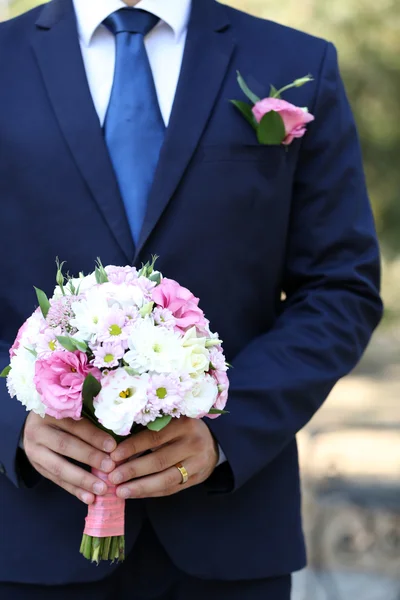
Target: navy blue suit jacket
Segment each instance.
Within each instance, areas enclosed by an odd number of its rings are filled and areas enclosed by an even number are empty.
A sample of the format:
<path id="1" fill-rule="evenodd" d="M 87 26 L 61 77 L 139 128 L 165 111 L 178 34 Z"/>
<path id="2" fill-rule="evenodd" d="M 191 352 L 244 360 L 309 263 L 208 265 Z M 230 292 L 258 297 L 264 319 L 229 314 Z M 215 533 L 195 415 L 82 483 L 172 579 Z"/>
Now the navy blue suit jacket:
<path id="1" fill-rule="evenodd" d="M 1 367 L 8 363 L 8 350 L 20 325 L 35 307 L 34 284 L 51 293 L 54 287 L 55 257 L 68 261 L 69 272 L 90 271 L 97 256 L 105 263 L 139 265 L 155 253 L 160 256 L 158 266 L 166 276 L 177 279 L 201 298 L 201 306 L 224 341 L 228 361 L 232 363 L 229 414 L 208 424 L 229 459 L 208 482 L 169 498 L 127 502 L 127 547 L 131 549 L 146 514 L 176 566 L 198 577 L 225 579 L 259 578 L 284 574 L 304 567 L 305 554 L 300 514 L 300 483 L 295 435 L 317 411 L 335 383 L 355 366 L 382 314 L 379 293 L 379 254 L 369 202 L 367 197 L 356 130 L 340 77 L 334 47 L 325 41 L 234 10 L 210 0 L 194 0 L 180 80 L 139 244 L 134 246 L 85 75 L 71 0 L 55 0 L 0 26 L 0 196 L 1 200 L 0 271 L 0 315 Z M 0 391 L 0 451 L 1 471 L 0 580 L 61 583 L 101 579 L 115 567 L 93 567 L 78 554 L 86 507 L 76 499 L 44 479 L 31 488 L 21 480 L 22 459 L 17 449 L 26 414 L 21 404 L 9 398 L 3 382 Z M 251 127 L 228 100 L 244 98 L 235 80 L 238 69 L 258 96 L 268 96 L 270 84 L 280 87 L 309 72 L 316 81 L 287 93 L 286 100 L 308 108 L 316 117 L 302 140 L 295 140 L 289 148 L 260 146 Z"/>

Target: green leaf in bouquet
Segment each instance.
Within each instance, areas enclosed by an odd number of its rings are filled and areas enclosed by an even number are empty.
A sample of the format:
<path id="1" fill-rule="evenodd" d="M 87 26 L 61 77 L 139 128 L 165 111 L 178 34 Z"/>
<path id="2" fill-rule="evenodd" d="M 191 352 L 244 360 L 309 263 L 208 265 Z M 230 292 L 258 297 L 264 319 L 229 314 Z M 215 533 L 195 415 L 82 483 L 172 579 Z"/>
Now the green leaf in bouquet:
<path id="1" fill-rule="evenodd" d="M 35 287 L 34 287 L 37 297 L 39 305 L 40 308 L 44 318 L 46 318 L 50 308 L 50 303 L 45 292 Z"/>
<path id="2" fill-rule="evenodd" d="M 88 346 L 87 345 L 84 341 L 78 340 L 74 338 L 70 338 L 73 342 L 74 346 L 75 344 L 76 349 L 82 352 L 86 352 L 88 350 Z"/>
<path id="3" fill-rule="evenodd" d="M 2 370 L 0 374 L 0 378 L 6 378 L 11 371 L 11 365 L 8 365 Z"/>
<path id="4" fill-rule="evenodd" d="M 172 418 L 170 415 L 165 415 L 163 416 L 158 418 L 154 421 L 148 424 L 147 427 L 149 430 L 159 432 L 171 422 Z"/>
<path id="5" fill-rule="evenodd" d="M 230 102 L 241 112 L 244 117 L 252 127 L 256 130 L 257 130 L 257 124 L 256 122 L 253 114 L 251 105 L 247 104 L 246 102 L 235 100 L 231 100 Z"/>
<path id="6" fill-rule="evenodd" d="M 68 351 L 73 352 L 77 349 L 71 337 L 65 336 L 56 336 L 56 338 L 62 347 L 66 349 Z"/>
<path id="7" fill-rule="evenodd" d="M 159 257 L 156 255 L 152 255 L 152 260 L 144 264 L 142 264 L 142 268 L 140 269 L 138 273 L 138 277 L 144 276 L 142 277 L 150 278 L 151 274 L 153 273 L 155 264 Z"/>
<path id="8" fill-rule="evenodd" d="M 108 278 L 107 274 L 101 261 L 98 257 L 97 260 L 95 270 L 95 274 L 96 282 L 99 284 L 107 283 L 109 281 Z"/>
<path id="9" fill-rule="evenodd" d="M 124 368 L 127 374 L 134 377 L 137 376 L 141 375 L 140 374 L 138 371 L 128 366 L 125 366 Z"/>
<path id="10" fill-rule="evenodd" d="M 254 104 L 255 104 L 260 101 L 260 98 L 250 90 L 240 73 L 241 72 L 237 71 L 237 80 L 240 87 L 243 92 L 250 101 Z"/>
<path id="11" fill-rule="evenodd" d="M 146 264 L 141 263 L 143 264 L 142 265 L 141 269 L 138 272 L 138 277 L 143 277 L 141 276 L 147 277 L 147 269 L 149 265 L 148 261 Z"/>
<path id="12" fill-rule="evenodd" d="M 221 410 L 214 408 L 212 408 L 208 413 L 208 414 L 213 415 L 217 415 L 229 414 L 229 411 Z"/>
<path id="13" fill-rule="evenodd" d="M 86 343 L 84 342 L 68 336 L 56 336 L 56 338 L 61 345 L 67 350 L 71 352 L 75 352 L 77 350 L 84 352 L 86 352 L 88 348 Z"/>
<path id="14" fill-rule="evenodd" d="M 93 400 L 100 392 L 102 388 L 101 384 L 93 375 L 89 373 L 86 377 L 84 381 L 82 391 L 83 405 L 85 410 L 92 416 L 94 415 L 93 404 Z"/>
<path id="15" fill-rule="evenodd" d="M 73 284 L 72 280 L 69 280 L 67 284 L 68 287 L 71 294 L 71 295 L 75 296 L 78 295 L 78 291 L 74 284 Z"/>
<path id="16" fill-rule="evenodd" d="M 154 282 L 158 285 L 160 285 L 162 278 L 161 273 L 157 271 L 154 271 L 149 277 L 150 280 Z"/>
<path id="17" fill-rule="evenodd" d="M 148 268 L 147 274 L 148 278 L 154 271 L 155 264 L 159 257 L 158 255 L 152 255 L 152 259 L 150 264 Z"/>
<path id="18" fill-rule="evenodd" d="M 285 140 L 286 134 L 284 123 L 280 114 L 275 111 L 270 111 L 263 116 L 258 126 L 257 133 L 258 140 L 261 144 L 268 145 L 280 145 Z"/>
<path id="19" fill-rule="evenodd" d="M 25 346 L 24 348 L 29 352 L 36 358 L 37 358 L 37 354 L 36 350 L 33 349 Z"/>

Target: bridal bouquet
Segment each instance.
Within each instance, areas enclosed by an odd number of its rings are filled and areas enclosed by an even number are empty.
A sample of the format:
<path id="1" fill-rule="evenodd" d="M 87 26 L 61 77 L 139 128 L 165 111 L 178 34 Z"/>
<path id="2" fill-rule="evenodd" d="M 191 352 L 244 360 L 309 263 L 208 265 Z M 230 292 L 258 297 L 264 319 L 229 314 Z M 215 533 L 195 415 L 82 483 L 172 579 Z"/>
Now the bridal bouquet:
<path id="1" fill-rule="evenodd" d="M 43 291 L 36 289 L 39 306 L 21 327 L 10 351 L 10 364 L 3 372 L 10 395 L 17 398 L 27 409 L 42 416 L 49 415 L 57 419 L 70 418 L 77 420 L 85 417 L 114 436 L 117 442 L 143 427 L 159 431 L 173 419 L 182 416 L 199 419 L 205 417 L 215 418 L 224 413 L 229 387 L 226 362 L 218 335 L 210 331 L 209 324 L 192 293 L 173 280 L 165 278 L 154 269 L 154 259 L 139 271 L 132 267 L 103 266 L 99 260 L 93 273 L 73 278 L 63 276 L 62 264 L 57 263 L 56 287 L 53 295 L 49 300 Z M 89 508 L 80 552 L 91 561 L 124 560 L 124 501 L 115 495 L 115 488 L 109 484 L 106 496 L 97 498 Z M 95 470 L 95 474 L 107 482 L 107 475 Z"/>

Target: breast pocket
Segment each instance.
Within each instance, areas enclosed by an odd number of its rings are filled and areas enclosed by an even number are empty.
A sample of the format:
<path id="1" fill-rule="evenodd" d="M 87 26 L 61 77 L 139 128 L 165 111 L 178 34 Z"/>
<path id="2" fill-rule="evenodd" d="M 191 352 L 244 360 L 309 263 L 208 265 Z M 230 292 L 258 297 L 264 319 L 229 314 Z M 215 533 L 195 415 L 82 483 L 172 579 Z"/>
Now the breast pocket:
<path id="1" fill-rule="evenodd" d="M 235 163 L 235 168 L 239 168 L 240 164 L 254 163 L 258 170 L 262 172 L 270 178 L 275 178 L 284 170 L 286 162 L 286 149 L 282 146 L 248 145 L 209 145 L 201 146 L 198 150 L 197 159 L 202 163 Z"/>

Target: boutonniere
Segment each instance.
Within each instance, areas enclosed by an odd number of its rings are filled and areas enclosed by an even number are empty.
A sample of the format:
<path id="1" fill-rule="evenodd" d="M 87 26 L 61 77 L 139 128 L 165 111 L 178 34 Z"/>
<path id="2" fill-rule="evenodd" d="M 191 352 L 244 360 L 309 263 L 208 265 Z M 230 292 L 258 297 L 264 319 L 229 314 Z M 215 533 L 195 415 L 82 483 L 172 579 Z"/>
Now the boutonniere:
<path id="1" fill-rule="evenodd" d="M 236 100 L 231 100 L 235 107 L 240 111 L 256 132 L 259 143 L 266 145 L 283 145 L 288 146 L 294 139 L 303 137 L 306 131 L 306 125 L 315 119 L 306 107 L 298 107 L 282 99 L 281 95 L 287 90 L 304 85 L 314 80 L 310 75 L 296 80 L 292 83 L 278 90 L 271 84 L 270 96 L 261 100 L 249 88 L 238 71 L 237 78 L 240 88 L 252 104 Z"/>

